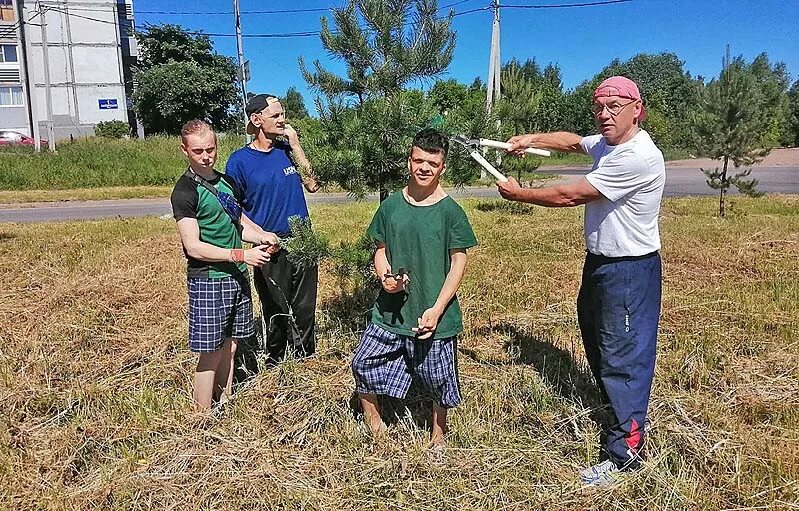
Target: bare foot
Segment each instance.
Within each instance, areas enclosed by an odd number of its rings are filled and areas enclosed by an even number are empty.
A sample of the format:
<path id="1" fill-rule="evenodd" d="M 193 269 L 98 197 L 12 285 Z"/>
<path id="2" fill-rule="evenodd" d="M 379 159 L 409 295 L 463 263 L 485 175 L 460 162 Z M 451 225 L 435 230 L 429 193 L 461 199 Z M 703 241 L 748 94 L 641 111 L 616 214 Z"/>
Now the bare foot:
<path id="1" fill-rule="evenodd" d="M 447 443 L 445 438 L 441 437 L 432 438 L 426 447 L 426 455 L 431 464 L 440 465 L 446 463 L 446 453 Z"/>
<path id="2" fill-rule="evenodd" d="M 364 415 L 364 422 L 368 427 L 370 432 L 374 435 L 379 435 L 384 434 L 387 430 L 387 426 L 382 420 L 379 415 L 374 416 L 370 416 Z"/>

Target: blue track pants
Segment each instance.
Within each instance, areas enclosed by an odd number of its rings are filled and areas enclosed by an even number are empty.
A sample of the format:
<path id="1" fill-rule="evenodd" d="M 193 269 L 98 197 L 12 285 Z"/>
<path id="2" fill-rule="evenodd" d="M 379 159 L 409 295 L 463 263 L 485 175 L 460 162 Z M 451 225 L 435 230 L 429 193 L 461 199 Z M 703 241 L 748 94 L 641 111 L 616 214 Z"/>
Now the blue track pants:
<path id="1" fill-rule="evenodd" d="M 644 256 L 615 258 L 587 254 L 577 304 L 579 324 L 588 362 L 602 394 L 607 400 L 613 413 L 613 419 L 602 447 L 608 457 L 620 467 L 634 468 L 638 465 L 655 366 L 656 345 L 661 298 L 661 259 L 659 253 L 655 252 Z"/>

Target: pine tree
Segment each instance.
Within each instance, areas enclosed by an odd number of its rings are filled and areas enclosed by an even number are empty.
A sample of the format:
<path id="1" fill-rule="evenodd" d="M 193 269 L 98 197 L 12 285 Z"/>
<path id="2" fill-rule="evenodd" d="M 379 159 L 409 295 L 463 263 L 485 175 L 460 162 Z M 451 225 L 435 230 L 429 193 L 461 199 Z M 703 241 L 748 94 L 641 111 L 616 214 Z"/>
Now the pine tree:
<path id="1" fill-rule="evenodd" d="M 332 10 L 335 32 L 329 28 L 326 18 L 322 18 L 321 40 L 326 50 L 335 58 L 346 64 L 346 76 L 339 76 L 323 68 L 317 60 L 309 70 L 301 57 L 300 65 L 306 81 L 320 94 L 316 101 L 325 134 L 314 154 L 315 169 L 322 181 L 335 182 L 358 197 L 377 189 L 382 199 L 405 182 L 408 144 L 418 130 L 428 125 L 435 114 L 433 107 L 419 91 L 406 90 L 409 84 L 434 77 L 445 71 L 452 59 L 456 35 L 450 28 L 450 17 L 439 18 L 437 0 L 350 0 L 346 6 Z"/>
<path id="2" fill-rule="evenodd" d="M 760 92 L 754 75 L 749 71 L 740 57 L 732 61 L 726 56 L 721 74 L 704 89 L 700 110 L 696 118 L 696 132 L 700 151 L 713 159 L 722 161 L 722 168 L 702 169 L 711 188 L 719 190 L 719 216 L 725 217 L 725 198 L 728 189 L 733 185 L 743 194 L 750 196 L 763 195 L 756 189 L 758 182 L 755 178 L 747 179 L 751 172 L 751 167 L 731 175 L 728 163 L 732 162 L 735 168 L 748 167 L 761 160 L 768 154 L 770 148 L 763 147 L 763 134 L 769 127 L 770 117 L 767 102 Z"/>

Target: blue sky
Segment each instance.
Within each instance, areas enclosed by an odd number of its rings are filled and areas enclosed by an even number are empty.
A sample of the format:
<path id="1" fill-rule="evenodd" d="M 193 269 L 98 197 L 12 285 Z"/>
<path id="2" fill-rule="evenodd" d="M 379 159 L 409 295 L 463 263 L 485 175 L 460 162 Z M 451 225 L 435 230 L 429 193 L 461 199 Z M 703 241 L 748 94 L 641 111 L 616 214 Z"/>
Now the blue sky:
<path id="1" fill-rule="evenodd" d="M 688 72 L 709 78 L 718 74 L 726 44 L 730 44 L 732 56 L 741 54 L 748 60 L 765 51 L 772 62 L 785 62 L 793 82 L 799 78 L 799 0 L 633 0 L 628 2 L 602 6 L 552 9 L 502 8 L 501 13 L 502 28 L 501 55 L 503 63 L 514 57 L 522 61 L 534 57 L 542 65 L 551 62 L 560 64 L 565 88 L 572 88 L 594 75 L 614 58 L 627 59 L 639 53 L 673 52 L 683 61 Z M 344 67 L 327 55 L 318 36 L 308 37 L 272 38 L 244 38 L 244 53 L 251 62 L 250 91 L 283 94 L 292 85 L 303 94 L 307 106 L 312 107 L 312 95 L 301 74 L 297 59 L 301 55 L 308 63 L 318 59 L 329 69 L 340 72 Z M 147 23 L 177 23 L 191 30 L 202 30 L 209 33 L 233 33 L 232 0 L 134 0 L 137 27 Z M 243 34 L 247 35 L 317 31 L 324 12 L 302 12 L 275 14 L 245 14 L 253 10 L 314 9 L 342 5 L 345 0 L 308 0 L 286 1 L 240 0 Z M 452 25 L 458 36 L 454 60 L 442 78 L 453 78 L 469 84 L 477 75 L 486 80 L 491 32 L 491 12 L 486 10 L 455 16 Z M 438 0 L 441 6 L 456 4 L 452 9 L 457 13 L 488 6 L 490 0 Z M 500 0 L 501 5 L 547 5 L 585 2 L 587 0 Z M 236 56 L 235 37 L 213 37 L 218 53 Z M 188 15 L 162 14 L 153 11 L 204 13 Z"/>

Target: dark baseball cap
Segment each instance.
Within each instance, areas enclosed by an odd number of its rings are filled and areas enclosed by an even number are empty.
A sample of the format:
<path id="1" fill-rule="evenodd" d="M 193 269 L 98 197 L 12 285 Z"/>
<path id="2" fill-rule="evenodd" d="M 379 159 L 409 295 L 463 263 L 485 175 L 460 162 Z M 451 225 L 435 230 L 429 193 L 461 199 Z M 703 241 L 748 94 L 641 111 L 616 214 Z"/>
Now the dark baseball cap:
<path id="1" fill-rule="evenodd" d="M 252 135 L 257 134 L 258 128 L 248 119 L 252 114 L 261 112 L 269 106 L 279 101 L 277 96 L 270 94 L 258 94 L 249 99 L 246 105 L 245 110 L 248 120 L 246 129 L 246 133 Z"/>

